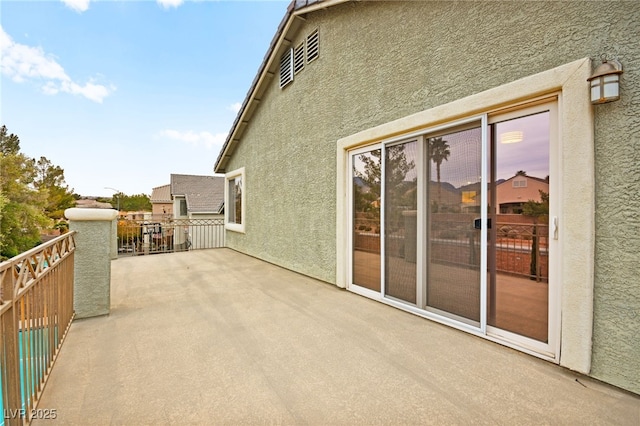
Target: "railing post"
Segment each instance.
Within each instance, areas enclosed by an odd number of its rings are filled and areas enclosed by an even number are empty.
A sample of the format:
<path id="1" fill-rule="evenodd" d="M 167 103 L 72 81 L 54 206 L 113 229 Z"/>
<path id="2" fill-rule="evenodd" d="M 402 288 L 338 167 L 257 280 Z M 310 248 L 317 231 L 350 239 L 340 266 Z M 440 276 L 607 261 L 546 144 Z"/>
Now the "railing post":
<path id="1" fill-rule="evenodd" d="M 118 222 L 118 218 L 117 218 L 113 220 L 112 219 L 112 223 L 111 228 L 112 226 L 111 235 L 111 246 L 110 244 L 111 252 L 111 258 L 112 260 L 117 259 L 118 255 L 118 239 L 117 232 Z"/>
<path id="2" fill-rule="evenodd" d="M 70 230 L 76 231 L 75 241 L 76 249 L 74 260 L 75 275 L 74 280 L 74 307 L 77 319 L 110 314 L 110 295 L 111 261 L 113 254 L 113 223 L 118 211 L 110 209 L 70 208 L 65 211 L 65 215 L 70 221 Z"/>
<path id="3" fill-rule="evenodd" d="M 6 425 L 22 425 L 25 417 L 23 409 L 20 386 L 20 374 L 19 367 L 20 363 L 19 352 L 18 325 L 18 319 L 16 314 L 15 295 L 15 276 L 14 271 L 15 265 L 11 264 L 11 269 L 5 271 L 1 281 L 3 295 L 2 299 L 6 302 L 10 303 L 9 311 L 4 314 L 6 319 L 0 322 L 3 326 L 2 332 L 4 336 L 4 362 L 7 369 L 0 369 L 6 376 L 5 380 L 7 385 L 4 404 L 8 408 L 2 407 L 4 419 Z"/>

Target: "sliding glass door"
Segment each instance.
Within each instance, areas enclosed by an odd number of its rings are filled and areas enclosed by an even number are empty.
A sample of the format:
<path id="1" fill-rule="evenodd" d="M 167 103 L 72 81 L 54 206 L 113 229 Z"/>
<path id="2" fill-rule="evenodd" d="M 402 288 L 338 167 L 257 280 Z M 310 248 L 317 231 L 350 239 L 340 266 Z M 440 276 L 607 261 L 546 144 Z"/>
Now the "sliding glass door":
<path id="1" fill-rule="evenodd" d="M 480 249 L 480 229 L 474 226 L 475 220 L 480 217 L 482 153 L 482 132 L 479 122 L 460 129 L 448 130 L 442 133 L 427 135 L 426 139 L 427 147 L 428 182 L 426 189 L 428 207 L 424 213 L 427 223 L 426 278 L 426 309 L 480 327 L 481 290 Z"/>
<path id="2" fill-rule="evenodd" d="M 550 230 L 555 207 L 553 186 L 555 122 L 555 101 L 494 114 L 490 114 L 388 141 L 350 152 L 351 190 L 351 289 L 365 289 L 367 295 L 434 319 L 541 353 L 553 356 L 558 326 L 558 299 L 550 270 L 554 267 L 554 229 Z"/>

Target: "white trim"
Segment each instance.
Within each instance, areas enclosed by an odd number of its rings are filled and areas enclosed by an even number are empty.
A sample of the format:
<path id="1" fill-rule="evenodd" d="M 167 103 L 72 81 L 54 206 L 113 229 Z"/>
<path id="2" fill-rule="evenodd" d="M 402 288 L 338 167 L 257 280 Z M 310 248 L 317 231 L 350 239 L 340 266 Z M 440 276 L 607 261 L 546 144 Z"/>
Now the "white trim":
<path id="1" fill-rule="evenodd" d="M 557 363 L 559 359 L 560 298 L 561 294 L 558 290 L 561 286 L 561 277 L 559 273 L 559 259 L 563 257 L 557 241 L 549 237 L 548 242 L 549 255 L 548 260 L 548 328 L 547 343 L 542 342 L 495 327 L 487 325 L 487 333 L 498 339 L 507 340 L 520 347 L 525 347 L 551 358 Z M 560 150 L 559 149 L 558 114 L 558 94 L 524 104 L 505 113 L 497 112 L 488 117 L 488 125 L 502 122 L 548 111 L 549 115 L 549 169 L 550 181 L 549 186 L 550 204 L 549 217 L 560 217 L 564 214 L 559 209 L 558 201 L 560 196 L 559 183 L 562 177 L 558 167 Z"/>
<path id="2" fill-rule="evenodd" d="M 243 167 L 225 174 L 225 183 L 224 190 L 225 210 L 224 217 L 225 225 L 225 229 L 231 231 L 242 233 L 245 233 L 246 217 L 246 189 L 245 168 Z M 231 208 L 228 201 L 229 199 L 229 192 L 228 185 L 229 181 L 234 180 L 239 176 L 241 179 L 242 190 L 241 192 L 241 223 L 229 223 L 229 212 Z"/>
<path id="3" fill-rule="evenodd" d="M 481 200 L 480 204 L 481 208 L 480 217 L 481 221 L 480 240 L 480 247 L 488 248 L 488 209 L 483 207 L 489 205 L 489 195 L 488 190 L 489 174 L 488 167 L 489 161 L 488 124 L 488 117 L 484 113 L 481 118 L 481 171 Z M 479 327 L 482 333 L 486 335 L 487 329 L 487 309 L 488 305 L 487 294 L 487 273 L 488 269 L 487 250 L 481 250 L 480 263 L 480 323 Z"/>
<path id="4" fill-rule="evenodd" d="M 593 325 L 593 295 L 595 235 L 594 226 L 595 196 L 594 127 L 593 112 L 589 99 L 589 88 L 586 82 L 591 72 L 591 60 L 585 58 L 479 93 L 368 129 L 341 139 L 337 142 L 338 177 L 337 182 L 337 284 L 342 287 L 348 287 L 349 280 L 346 274 L 345 262 L 349 257 L 345 239 L 348 211 L 345 175 L 348 150 L 396 138 L 402 139 L 462 118 L 499 111 L 513 105 L 558 92 L 558 151 L 552 154 L 559 164 L 553 165 L 559 176 L 555 192 L 559 201 L 559 239 L 561 257 L 556 274 L 560 277 L 559 294 L 548 299 L 560 300 L 561 309 L 556 309 L 560 333 L 554 360 L 564 366 L 583 373 L 590 372 Z M 512 347 L 516 346 L 497 338 L 451 324 L 438 318 L 431 318 Z M 430 317 L 414 308 L 387 300 L 383 302 L 426 317 Z M 517 346 L 519 350 L 549 360 L 548 354 L 535 352 L 528 348 Z"/>
<path id="5" fill-rule="evenodd" d="M 429 180 L 428 174 L 429 170 L 428 150 L 425 146 L 427 142 L 425 136 L 422 135 L 417 138 L 417 162 L 416 166 L 417 170 L 417 203 L 416 232 L 418 236 L 416 243 L 416 285 L 416 306 L 425 308 L 427 301 L 426 283 L 428 275 L 427 262 L 420 261 L 420 259 L 425 259 L 427 254 L 427 238 L 420 238 L 420 236 L 425 236 L 427 233 L 428 226 L 425 220 L 427 216 L 428 202 L 426 191 L 427 183 Z"/>

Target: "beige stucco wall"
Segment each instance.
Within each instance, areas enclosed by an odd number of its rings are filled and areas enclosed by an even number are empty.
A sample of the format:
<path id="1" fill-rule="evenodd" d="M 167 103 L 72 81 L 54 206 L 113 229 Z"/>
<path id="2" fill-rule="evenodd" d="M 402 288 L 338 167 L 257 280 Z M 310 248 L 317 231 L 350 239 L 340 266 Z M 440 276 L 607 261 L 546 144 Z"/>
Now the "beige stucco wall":
<path id="1" fill-rule="evenodd" d="M 169 215 L 173 214 L 173 204 L 172 202 L 168 202 L 166 203 L 153 203 L 152 206 L 152 215 L 155 216 Z"/>
<path id="2" fill-rule="evenodd" d="M 336 283 L 336 141 L 345 136 L 583 58 L 598 57 L 602 53 L 617 53 L 626 70 L 622 80 L 623 99 L 619 103 L 595 107 L 596 217 L 596 258 L 594 330 L 592 376 L 640 393 L 640 269 L 638 265 L 640 210 L 640 137 L 640 73 L 638 69 L 640 6 L 635 2 L 617 3 L 470 2 L 450 3 L 420 2 L 363 3 L 349 3 L 310 13 L 293 44 L 318 27 L 320 33 L 320 59 L 307 65 L 283 91 L 274 78 L 226 170 L 246 167 L 246 234 L 227 232 L 227 246 L 328 282 Z"/>

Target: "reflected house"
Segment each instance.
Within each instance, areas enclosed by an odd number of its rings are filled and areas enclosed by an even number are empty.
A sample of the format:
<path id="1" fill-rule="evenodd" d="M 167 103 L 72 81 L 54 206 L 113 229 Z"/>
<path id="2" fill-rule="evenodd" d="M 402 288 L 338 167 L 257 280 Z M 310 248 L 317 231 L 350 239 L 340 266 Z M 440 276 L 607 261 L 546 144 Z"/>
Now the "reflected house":
<path id="1" fill-rule="evenodd" d="M 500 214 L 521 214 L 523 205 L 529 201 L 542 202 L 541 191 L 547 195 L 549 192 L 549 184 L 548 180 L 543 179 L 522 174 L 517 174 L 497 185 L 497 205 Z"/>
<path id="2" fill-rule="evenodd" d="M 630 134 L 640 116 L 640 106 L 630 100 L 640 97 L 640 70 L 626 65 L 640 57 L 640 45 L 633 43 L 640 9 L 638 2 L 609 3 L 606 16 L 597 2 L 373 2 L 308 0 L 291 2 L 261 64 L 215 164 L 214 172 L 225 174 L 225 201 L 235 209 L 227 209 L 225 219 L 227 247 L 557 364 L 640 394 L 640 345 L 636 345 L 640 321 L 640 289 L 636 284 L 640 239 L 629 238 L 636 197 L 640 183 L 632 153 L 638 141 Z M 621 77 L 621 101 L 602 106 L 590 105 L 588 80 L 600 55 L 614 55 L 626 67 Z M 524 202 L 541 202 L 540 189 L 549 195 L 546 210 L 525 212 Z M 504 34 L 504 16 L 515 30 L 496 40 L 495 34 Z M 516 170 L 526 170 L 531 176 L 512 176 Z M 615 46 L 615 52 L 603 52 L 604 46 Z"/>

